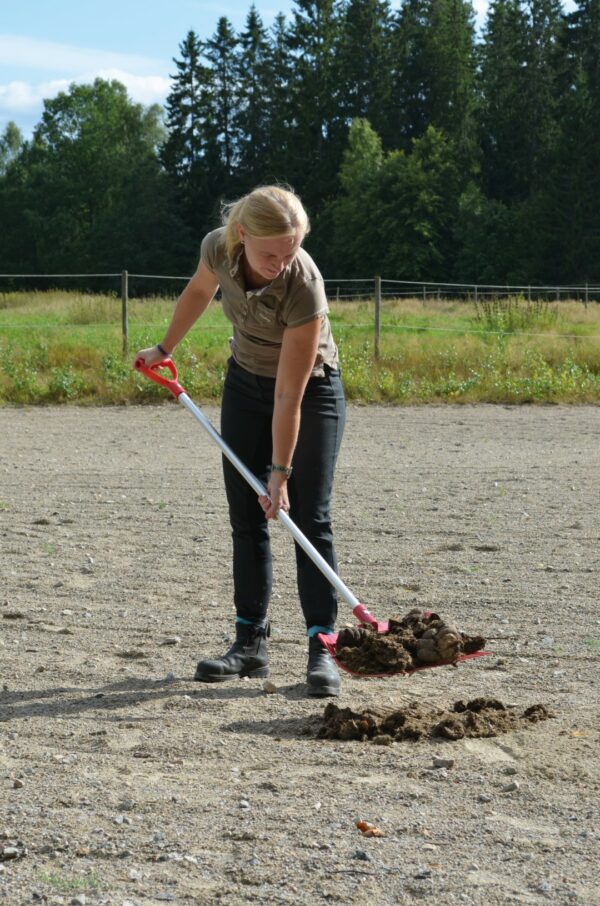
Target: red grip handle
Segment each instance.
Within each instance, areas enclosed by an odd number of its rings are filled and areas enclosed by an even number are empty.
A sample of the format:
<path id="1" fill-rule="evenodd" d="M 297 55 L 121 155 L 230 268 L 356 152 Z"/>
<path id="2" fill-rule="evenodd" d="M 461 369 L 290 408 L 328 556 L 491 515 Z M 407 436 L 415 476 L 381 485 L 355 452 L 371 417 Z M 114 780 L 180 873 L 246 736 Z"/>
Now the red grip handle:
<path id="1" fill-rule="evenodd" d="M 174 362 L 169 358 L 155 364 L 149 367 L 142 358 L 137 358 L 134 363 L 134 367 L 152 381 L 166 388 L 177 398 L 186 391 L 178 381 L 178 373 Z M 171 380 L 158 373 L 160 368 L 168 368 L 172 376 Z"/>

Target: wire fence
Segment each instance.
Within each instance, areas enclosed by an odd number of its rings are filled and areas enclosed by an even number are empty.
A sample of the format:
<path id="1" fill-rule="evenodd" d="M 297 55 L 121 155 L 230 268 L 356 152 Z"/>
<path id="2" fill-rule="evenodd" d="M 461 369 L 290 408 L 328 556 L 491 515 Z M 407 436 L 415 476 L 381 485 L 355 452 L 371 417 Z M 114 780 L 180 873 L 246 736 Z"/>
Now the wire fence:
<path id="1" fill-rule="evenodd" d="M 586 283 L 567 285 L 455 283 L 449 282 L 399 280 L 375 277 L 359 278 L 324 278 L 328 298 L 332 301 L 349 301 L 374 300 L 379 280 L 382 298 L 418 298 L 425 301 L 450 299 L 472 301 L 487 298 L 504 298 L 512 296 L 520 296 L 532 301 L 556 301 L 573 300 L 585 303 L 600 302 L 600 284 Z M 113 291 L 126 280 L 133 295 L 143 296 L 148 293 L 154 281 L 159 281 L 163 288 L 170 283 L 176 289 L 189 281 L 190 276 L 149 274 L 121 271 L 106 273 L 0 274 L 0 293 L 18 291 L 28 285 L 36 289 L 57 288 L 64 289 L 69 285 L 60 281 L 79 282 L 79 288 L 97 289 L 96 280 L 110 281 L 109 291 Z M 85 287 L 86 282 L 95 281 L 93 286 Z M 19 285 L 18 281 L 28 281 Z"/>
<path id="2" fill-rule="evenodd" d="M 424 306 L 434 301 L 462 301 L 476 304 L 495 299 L 520 298 L 532 302 L 579 301 L 586 307 L 591 303 L 600 303 L 600 285 L 587 283 L 570 285 L 476 284 L 424 281 L 393 280 L 377 276 L 364 278 L 324 278 L 327 300 L 338 302 L 366 302 L 374 305 L 374 357 L 379 358 L 382 306 L 386 301 L 401 299 L 419 299 Z M 129 273 L 125 271 L 109 273 L 0 274 L 0 299 L 9 293 L 22 292 L 25 288 L 37 291 L 71 288 L 87 293 L 101 293 L 103 283 L 105 292 L 111 293 L 121 300 L 121 320 L 124 355 L 129 351 L 129 298 L 143 298 L 149 295 L 169 297 L 179 293 L 181 286 L 189 281 L 190 276 Z M 455 328 L 461 332 L 484 333 L 502 335 L 509 332 L 497 330 L 466 331 L 462 328 Z M 430 326 L 404 329 L 449 331 L 453 328 Z M 521 336 L 537 336 L 523 331 L 517 331 Z M 159 281 L 160 291 L 152 290 L 157 285 L 152 281 Z"/>
<path id="3" fill-rule="evenodd" d="M 381 278 L 381 299 L 418 298 L 424 302 L 450 300 L 474 302 L 492 298 L 505 298 L 518 296 L 531 301 L 580 301 L 586 305 L 590 302 L 600 302 L 600 285 L 587 283 L 571 285 L 497 284 L 458 283 L 427 281 L 412 281 Z M 325 282 L 328 298 L 338 301 L 357 301 L 373 299 L 377 292 L 378 277 L 353 279 L 343 278 L 326 278 Z"/>

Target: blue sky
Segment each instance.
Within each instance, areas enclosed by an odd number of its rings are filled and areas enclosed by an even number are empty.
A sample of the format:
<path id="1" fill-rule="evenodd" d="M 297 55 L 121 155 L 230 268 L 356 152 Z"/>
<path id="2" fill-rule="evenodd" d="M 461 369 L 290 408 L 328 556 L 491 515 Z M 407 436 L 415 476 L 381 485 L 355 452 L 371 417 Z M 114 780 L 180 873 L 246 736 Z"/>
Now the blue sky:
<path id="1" fill-rule="evenodd" d="M 9 120 L 14 120 L 27 138 L 42 115 L 43 99 L 53 97 L 72 82 L 91 82 L 95 77 L 116 78 L 125 84 L 133 100 L 144 104 L 163 103 L 169 89 L 169 76 L 175 69 L 171 58 L 178 55 L 178 46 L 191 28 L 203 39 L 213 34 L 219 16 L 226 15 L 238 31 L 243 27 L 252 0 L 228 0 L 227 4 L 212 0 L 65 0 L 3 0 L 0 21 L 0 133 Z M 265 25 L 270 25 L 279 11 L 289 17 L 294 5 L 293 0 L 254 0 Z M 480 22 L 487 6 L 487 0 L 475 0 L 474 5 Z"/>

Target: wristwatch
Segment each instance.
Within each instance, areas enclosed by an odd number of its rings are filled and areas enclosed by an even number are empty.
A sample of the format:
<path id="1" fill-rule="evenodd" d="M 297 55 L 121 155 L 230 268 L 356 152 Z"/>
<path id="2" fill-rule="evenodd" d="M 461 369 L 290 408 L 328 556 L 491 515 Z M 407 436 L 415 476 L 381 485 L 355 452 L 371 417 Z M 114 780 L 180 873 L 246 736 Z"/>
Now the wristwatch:
<path id="1" fill-rule="evenodd" d="M 271 464 L 271 472 L 279 472 L 284 474 L 288 479 L 292 475 L 293 469 L 292 467 L 287 467 L 282 465 L 276 464 Z"/>

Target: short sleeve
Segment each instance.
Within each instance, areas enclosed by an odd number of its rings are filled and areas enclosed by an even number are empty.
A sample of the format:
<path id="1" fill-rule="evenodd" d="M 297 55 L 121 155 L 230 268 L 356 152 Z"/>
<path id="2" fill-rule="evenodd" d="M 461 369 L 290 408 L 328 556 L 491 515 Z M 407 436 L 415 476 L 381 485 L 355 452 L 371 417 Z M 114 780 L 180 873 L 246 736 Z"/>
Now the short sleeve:
<path id="1" fill-rule="evenodd" d="M 216 267 L 215 259 L 216 255 L 216 244 L 218 240 L 218 236 L 215 230 L 205 236 L 201 243 L 200 260 L 207 268 L 211 273 L 215 273 Z"/>
<path id="2" fill-rule="evenodd" d="M 286 326 L 291 327 L 299 326 L 327 314 L 329 310 L 324 286 L 322 278 L 316 277 L 305 281 L 300 284 L 284 307 L 283 320 Z"/>

